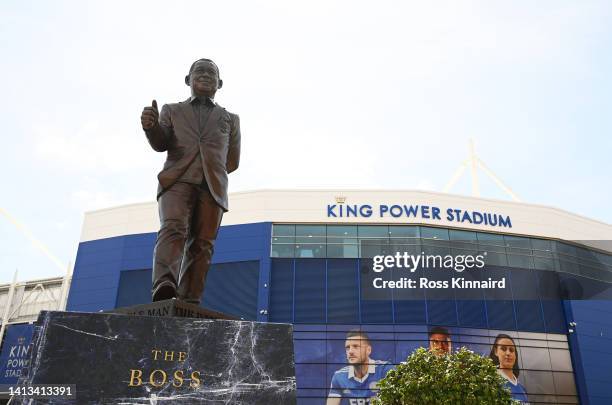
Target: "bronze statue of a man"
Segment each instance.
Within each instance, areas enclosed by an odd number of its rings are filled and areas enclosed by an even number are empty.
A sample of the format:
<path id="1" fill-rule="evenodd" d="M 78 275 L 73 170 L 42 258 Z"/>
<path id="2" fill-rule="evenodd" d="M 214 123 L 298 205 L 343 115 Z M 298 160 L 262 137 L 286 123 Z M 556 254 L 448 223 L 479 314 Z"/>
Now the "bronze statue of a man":
<path id="1" fill-rule="evenodd" d="M 240 137 L 239 118 L 214 102 L 216 91 L 222 87 L 218 66 L 210 59 L 199 59 L 192 64 L 184 83 L 191 87 L 191 97 L 182 102 L 164 105 L 159 113 L 155 99 L 150 107 L 145 107 L 141 116 L 142 127 L 152 148 L 159 152 L 167 151 L 167 158 L 162 171 L 158 175 L 159 184 L 157 196 L 161 227 L 158 233 L 154 251 L 152 301 L 176 298 L 199 305 L 204 288 L 206 276 L 210 266 L 214 244 L 223 214 L 228 208 L 228 174 L 237 169 L 240 155 Z"/>

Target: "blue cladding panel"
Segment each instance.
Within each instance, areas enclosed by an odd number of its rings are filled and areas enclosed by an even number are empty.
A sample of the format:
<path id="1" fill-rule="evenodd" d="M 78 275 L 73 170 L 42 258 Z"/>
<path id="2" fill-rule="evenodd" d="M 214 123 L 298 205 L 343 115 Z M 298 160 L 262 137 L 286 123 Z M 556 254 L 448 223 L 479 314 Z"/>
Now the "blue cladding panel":
<path id="1" fill-rule="evenodd" d="M 149 236 L 145 234 L 111 238 L 80 243 L 77 254 L 73 277 L 68 298 L 67 309 L 75 311 L 95 311 L 114 308 L 116 302 L 119 283 L 119 276 L 123 266 L 124 254 L 126 250 L 126 243 L 130 238 L 136 243 L 146 240 Z"/>
<path id="2" fill-rule="evenodd" d="M 257 223 L 251 224 L 221 226 L 215 246 L 215 253 L 213 259 L 214 263 L 238 261 L 246 261 L 256 259 L 261 261 L 264 257 L 269 257 L 270 251 L 270 241 L 271 223 Z"/>
<path id="3" fill-rule="evenodd" d="M 299 323 L 320 323 L 325 322 L 325 268 L 326 264 L 324 259 L 297 259 L 295 262 L 295 297 L 294 322 Z"/>
<path id="4" fill-rule="evenodd" d="M 424 300 L 405 300 L 403 301 L 397 301 L 394 303 L 395 317 L 395 322 L 402 324 L 426 324 L 426 304 Z"/>
<path id="5" fill-rule="evenodd" d="M 609 366 L 612 362 L 612 346 L 610 342 L 612 338 L 612 301 L 566 301 L 565 303 L 568 314 L 568 322 L 576 322 L 575 332 L 569 335 L 570 348 L 572 353 L 572 359 L 576 370 L 578 387 L 582 403 L 591 404 L 612 404 L 612 398 L 612 370 Z"/>
<path id="6" fill-rule="evenodd" d="M 150 266 L 153 259 L 153 248 L 156 238 L 156 233 L 152 233 L 148 234 L 144 234 L 139 237 L 135 237 L 134 235 L 125 238 L 123 260 L 126 261 L 139 261 L 142 263 L 141 267 Z"/>
<path id="7" fill-rule="evenodd" d="M 300 391 L 300 395 L 307 398 L 323 398 L 327 396 L 327 391 L 324 387 L 328 386 L 328 381 L 325 382 L 326 364 L 295 364 L 296 374 L 303 377 L 297 380 L 297 387 Z M 320 399 L 312 403 L 320 404 L 321 400 Z M 300 404 L 302 404 L 302 398 L 300 398 Z"/>
<path id="8" fill-rule="evenodd" d="M 567 333 L 567 324 L 562 304 L 560 301 L 552 300 L 542 300 L 541 303 L 544 316 L 545 328 L 547 333 L 558 333 L 563 334 Z"/>
<path id="9" fill-rule="evenodd" d="M 364 299 L 365 292 L 371 292 L 371 287 L 367 284 L 371 282 L 371 278 L 363 276 L 372 272 L 373 261 L 370 259 L 361 259 L 359 264 L 360 268 L 360 284 L 362 297 L 360 310 L 362 323 L 368 323 L 377 324 L 384 323 L 389 324 L 394 322 L 394 314 L 392 298 L 392 291 L 389 289 L 382 289 L 379 293 L 378 299 Z"/>
<path id="10" fill-rule="evenodd" d="M 361 300 L 361 318 L 363 323 L 393 323 L 393 309 L 391 300 Z"/>
<path id="11" fill-rule="evenodd" d="M 434 325 L 457 326 L 457 309 L 454 301 L 446 300 L 430 300 L 427 302 L 428 318 L 428 323 Z"/>
<path id="12" fill-rule="evenodd" d="M 485 304 L 483 300 L 476 301 L 474 300 L 462 300 L 457 302 L 457 310 L 459 321 L 459 326 L 465 327 L 486 328 L 487 324 Z"/>
<path id="13" fill-rule="evenodd" d="M 96 291 L 102 289 L 111 289 L 117 287 L 117 280 L 113 277 L 109 277 L 109 275 L 102 275 L 100 276 L 84 277 L 73 279 L 71 284 L 71 288 L 75 293 L 80 292 Z"/>
<path id="14" fill-rule="evenodd" d="M 544 323 L 541 304 L 540 301 L 528 300 L 514 302 L 517 322 L 517 330 L 538 332 L 544 330 Z"/>
<path id="15" fill-rule="evenodd" d="M 327 311 L 328 323 L 359 323 L 359 299 L 358 268 L 358 259 L 329 259 L 327 266 Z"/>
<path id="16" fill-rule="evenodd" d="M 127 271 L 121 271 L 116 307 L 121 307 L 135 305 L 150 302 L 151 297 L 152 279 L 152 273 L 150 269 L 145 270 Z"/>
<path id="17" fill-rule="evenodd" d="M 204 297 L 202 303 L 204 307 L 208 308 L 240 317 L 246 320 L 257 320 L 257 299 L 259 272 L 259 261 L 247 261 L 245 262 L 239 262 L 218 264 L 214 264 L 209 271 L 206 282 L 206 287 Z"/>
<path id="18" fill-rule="evenodd" d="M 487 300 L 486 304 L 489 328 L 495 329 L 514 330 L 516 329 L 516 324 L 513 301 L 508 300 L 501 300 L 497 301 L 493 300 Z"/>
<path id="19" fill-rule="evenodd" d="M 294 276 L 292 259 L 273 259 L 271 263 L 270 301 L 269 310 L 269 320 L 272 322 L 293 322 L 293 282 Z"/>

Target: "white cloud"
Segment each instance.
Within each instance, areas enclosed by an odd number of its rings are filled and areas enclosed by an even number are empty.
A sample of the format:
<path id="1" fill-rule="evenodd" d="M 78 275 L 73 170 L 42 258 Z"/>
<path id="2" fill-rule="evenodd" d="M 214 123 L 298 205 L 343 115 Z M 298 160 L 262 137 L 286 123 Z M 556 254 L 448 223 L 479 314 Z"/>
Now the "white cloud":
<path id="1" fill-rule="evenodd" d="M 118 196 L 112 192 L 104 191 L 93 191 L 90 189 L 83 189 L 81 190 L 77 190 L 71 193 L 70 197 L 73 204 L 82 212 L 106 208 L 129 203 L 134 202 L 132 199 Z"/>
<path id="2" fill-rule="evenodd" d="M 35 157 L 53 165 L 63 167 L 78 172 L 99 172 L 110 173 L 123 172 L 155 166 L 158 159 L 155 153 L 151 151 L 141 130 L 137 128 L 129 129 L 122 127 L 111 127 L 95 121 L 85 121 L 73 132 L 66 128 L 51 124 L 37 124 L 33 126 Z"/>

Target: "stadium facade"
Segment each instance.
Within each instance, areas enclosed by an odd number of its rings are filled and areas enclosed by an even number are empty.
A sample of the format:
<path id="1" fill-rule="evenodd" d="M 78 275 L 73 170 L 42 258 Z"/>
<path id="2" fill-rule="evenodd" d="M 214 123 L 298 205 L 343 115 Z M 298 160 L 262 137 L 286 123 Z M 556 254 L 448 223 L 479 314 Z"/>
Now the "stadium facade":
<path id="1" fill-rule="evenodd" d="M 434 325 L 449 330 L 453 349 L 465 346 L 486 356 L 492 355 L 492 345 L 500 332 L 511 337 L 516 345 L 519 383 L 526 389 L 530 403 L 551 403 L 612 404 L 612 302 L 605 299 L 612 276 L 611 225 L 551 207 L 429 192 L 392 190 L 266 190 L 231 194 L 230 211 L 224 216 L 203 301 L 205 306 L 252 321 L 294 323 L 295 356 L 299 404 L 324 404 L 331 393 L 330 384 L 335 372 L 348 369 L 345 342 L 347 332 L 357 329 L 367 332 L 372 348 L 370 359 L 398 365 L 417 347 L 428 347 L 428 332 Z M 159 224 L 155 201 L 100 210 L 86 213 L 66 309 L 74 311 L 98 311 L 150 301 L 152 253 Z M 467 295 L 455 290 L 452 296 L 436 296 L 436 290 L 409 292 L 387 289 L 374 296 L 367 291 L 374 256 L 397 253 L 459 255 L 487 252 L 485 274 L 507 279 L 504 291 L 484 290 Z M 567 285 L 566 280 L 586 286 L 577 293 L 551 289 L 551 285 Z M 343 398 L 345 404 L 366 404 L 368 400 Z"/>

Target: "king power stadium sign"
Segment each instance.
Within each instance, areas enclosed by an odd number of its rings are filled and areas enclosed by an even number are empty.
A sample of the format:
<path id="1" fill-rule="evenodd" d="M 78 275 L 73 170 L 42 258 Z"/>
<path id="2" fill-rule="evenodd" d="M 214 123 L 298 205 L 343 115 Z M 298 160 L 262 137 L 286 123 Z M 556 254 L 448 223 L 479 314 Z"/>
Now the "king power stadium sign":
<path id="1" fill-rule="evenodd" d="M 2 351 L 0 357 L 0 384 L 16 384 L 21 374 L 22 369 L 28 365 L 30 354 L 30 346 L 33 330 L 33 325 L 27 324 L 23 325 L 9 325 L 7 329 L 2 347 Z"/>
<path id="2" fill-rule="evenodd" d="M 455 208 L 441 208 L 436 206 L 424 205 L 390 204 L 352 204 L 336 203 L 338 204 L 327 204 L 327 218 L 369 218 L 373 217 L 384 218 L 404 218 L 425 219 L 429 220 L 454 222 L 466 224 L 483 225 L 493 227 L 512 228 L 512 224 L 510 216 L 502 214 L 471 210 L 466 210 Z"/>

